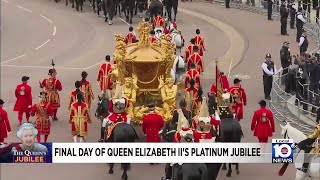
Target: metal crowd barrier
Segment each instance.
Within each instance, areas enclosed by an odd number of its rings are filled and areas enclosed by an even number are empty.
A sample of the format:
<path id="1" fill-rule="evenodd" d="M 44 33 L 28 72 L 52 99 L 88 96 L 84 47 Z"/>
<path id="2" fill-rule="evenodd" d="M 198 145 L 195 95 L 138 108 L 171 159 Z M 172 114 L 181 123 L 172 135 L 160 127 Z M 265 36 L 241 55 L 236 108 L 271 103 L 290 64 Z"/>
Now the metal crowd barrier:
<path id="1" fill-rule="evenodd" d="M 275 74 L 274 78 L 273 87 L 271 93 L 271 100 L 269 103 L 270 108 L 274 113 L 275 118 L 280 122 L 290 122 L 291 125 L 303 132 L 307 134 L 312 133 L 315 127 L 316 114 L 311 112 L 312 107 L 317 109 L 320 108 L 312 104 L 307 101 L 296 98 L 296 96 L 285 92 L 285 87 L 281 85 L 282 73 L 283 70 L 281 70 Z M 265 15 L 267 20 L 267 1 L 263 0 L 231 0 L 230 7 Z M 307 21 L 304 26 L 304 28 L 307 32 L 315 41 L 317 46 L 315 50 L 308 52 L 313 53 L 318 52 L 320 49 L 319 38 L 320 40 L 320 28 L 318 24 L 318 19 L 315 17 L 311 17 L 310 12 L 309 14 L 310 4 L 308 9 L 304 11 L 304 15 Z M 273 3 L 273 9 L 272 14 L 273 18 L 278 19 L 280 18 L 280 0 Z M 219 3 L 223 4 L 226 2 L 223 0 L 213 0 L 213 3 Z M 303 108 L 303 103 L 309 107 L 304 109 Z M 289 13 L 288 21 L 290 21 L 290 15 Z M 288 28 L 291 26 L 288 22 Z M 289 99 L 294 102 L 288 102 Z M 295 101 L 297 101 L 297 105 L 295 105 Z M 306 91 L 309 92 L 309 89 Z M 290 113 L 295 112 L 297 113 Z"/>

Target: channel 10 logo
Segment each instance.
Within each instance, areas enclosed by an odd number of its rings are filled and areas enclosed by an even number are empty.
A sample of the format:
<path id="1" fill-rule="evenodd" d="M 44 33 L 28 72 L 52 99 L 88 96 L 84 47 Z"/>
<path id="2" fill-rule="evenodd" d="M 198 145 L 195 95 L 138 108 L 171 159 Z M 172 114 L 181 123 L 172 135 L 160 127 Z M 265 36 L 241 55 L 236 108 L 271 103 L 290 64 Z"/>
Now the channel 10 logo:
<path id="1" fill-rule="evenodd" d="M 293 163 L 293 157 L 295 146 L 292 139 L 272 139 L 272 163 Z"/>

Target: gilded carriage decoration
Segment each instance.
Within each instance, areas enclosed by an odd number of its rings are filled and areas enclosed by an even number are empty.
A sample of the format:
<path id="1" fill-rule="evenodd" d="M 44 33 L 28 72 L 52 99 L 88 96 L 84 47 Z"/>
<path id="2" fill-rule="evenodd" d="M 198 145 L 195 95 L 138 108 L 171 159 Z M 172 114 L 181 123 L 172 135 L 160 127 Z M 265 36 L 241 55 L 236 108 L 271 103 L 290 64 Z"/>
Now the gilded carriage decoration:
<path id="1" fill-rule="evenodd" d="M 152 43 L 150 41 L 150 36 L 151 24 L 143 20 L 139 25 L 137 29 L 139 33 L 139 41 L 128 45 L 125 44 L 124 39 L 120 34 L 115 34 L 116 48 L 115 46 L 114 59 L 116 65 L 113 66 L 112 76 L 115 81 L 119 81 L 123 87 L 123 95 L 131 101 L 130 108 L 127 109 L 128 113 L 132 118 L 134 123 L 140 124 L 143 116 L 149 109 L 145 106 L 150 103 L 157 103 L 156 112 L 162 114 L 166 121 L 171 120 L 173 111 L 176 105 L 177 85 L 173 84 L 172 77 L 170 73 L 175 59 L 175 47 L 173 43 L 171 43 L 169 34 L 162 36 L 160 44 Z"/>

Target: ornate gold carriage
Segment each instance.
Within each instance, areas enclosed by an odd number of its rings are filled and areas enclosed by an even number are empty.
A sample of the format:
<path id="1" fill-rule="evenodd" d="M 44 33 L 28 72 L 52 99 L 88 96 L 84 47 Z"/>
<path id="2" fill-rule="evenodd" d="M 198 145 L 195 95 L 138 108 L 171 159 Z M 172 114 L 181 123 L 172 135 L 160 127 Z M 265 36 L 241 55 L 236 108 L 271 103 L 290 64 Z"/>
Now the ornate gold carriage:
<path id="1" fill-rule="evenodd" d="M 144 106 L 152 102 L 157 104 L 156 110 L 164 116 L 167 121 L 171 118 L 172 111 L 176 103 L 165 102 L 166 94 L 172 95 L 172 93 L 176 93 L 177 86 L 169 83 L 173 81 L 170 73 L 174 63 L 175 55 L 175 46 L 171 43 L 169 34 L 162 36 L 159 43 L 151 43 L 149 35 L 151 28 L 151 24 L 147 23 L 149 22 L 141 21 L 137 29 L 139 33 L 139 41 L 128 45 L 125 44 L 124 39 L 120 34 L 115 35 L 116 45 L 114 56 L 115 64 L 113 68 L 112 75 L 114 81 L 118 81 L 122 86 L 124 96 L 131 101 L 131 106 L 127 112 L 133 117 L 133 122 L 140 124 L 144 113 L 147 113 L 148 108 Z M 167 89 L 171 88 L 172 85 L 173 92 L 167 92 Z"/>

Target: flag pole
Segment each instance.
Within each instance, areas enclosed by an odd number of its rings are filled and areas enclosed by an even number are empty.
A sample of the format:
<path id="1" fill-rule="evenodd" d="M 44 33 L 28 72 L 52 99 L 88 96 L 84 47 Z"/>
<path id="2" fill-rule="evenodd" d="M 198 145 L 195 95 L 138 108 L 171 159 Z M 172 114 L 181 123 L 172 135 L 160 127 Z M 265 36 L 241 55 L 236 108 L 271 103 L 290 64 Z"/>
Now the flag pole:
<path id="1" fill-rule="evenodd" d="M 218 73 L 219 69 L 218 71 L 218 59 L 216 59 L 215 62 L 216 68 L 215 66 L 216 70 L 216 84 L 215 82 L 216 86 L 216 96 L 218 96 L 218 75 L 219 77 Z"/>

